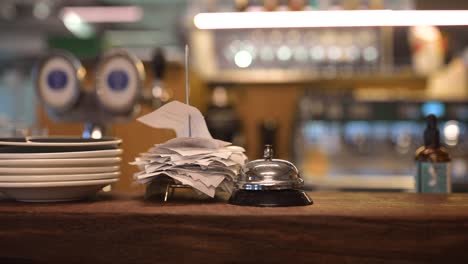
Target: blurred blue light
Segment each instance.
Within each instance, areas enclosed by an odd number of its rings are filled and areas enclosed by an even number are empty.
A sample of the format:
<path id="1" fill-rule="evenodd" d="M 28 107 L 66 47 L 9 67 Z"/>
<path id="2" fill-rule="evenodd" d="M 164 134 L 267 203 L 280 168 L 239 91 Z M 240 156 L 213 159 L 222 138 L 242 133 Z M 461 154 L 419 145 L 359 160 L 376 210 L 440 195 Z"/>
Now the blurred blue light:
<path id="1" fill-rule="evenodd" d="M 445 106 L 443 103 L 434 101 L 430 101 L 432 102 L 427 102 L 422 105 L 422 109 L 421 109 L 423 116 L 426 116 L 432 114 L 439 118 L 445 115 Z"/>

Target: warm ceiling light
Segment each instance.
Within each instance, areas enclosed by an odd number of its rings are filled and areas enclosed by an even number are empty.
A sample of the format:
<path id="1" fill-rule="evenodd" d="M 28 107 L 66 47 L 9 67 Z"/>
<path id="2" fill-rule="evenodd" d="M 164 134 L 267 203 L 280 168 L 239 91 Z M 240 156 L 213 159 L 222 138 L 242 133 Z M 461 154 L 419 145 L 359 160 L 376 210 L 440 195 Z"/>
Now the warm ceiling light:
<path id="1" fill-rule="evenodd" d="M 92 23 L 126 23 L 137 22 L 141 20 L 143 16 L 143 11 L 141 7 L 135 6 L 90 6 L 88 7 L 64 7 L 61 12 L 61 18 L 65 17 L 71 13 L 76 15 L 80 17 L 83 22 Z"/>
<path id="2" fill-rule="evenodd" d="M 258 28 L 298 28 L 321 27 L 358 27 L 381 26 L 416 26 L 420 25 L 451 26 L 468 25 L 468 10 L 400 10 L 396 11 L 388 10 L 354 10 L 350 11 L 342 10 L 340 11 L 304 11 L 290 12 L 286 11 L 270 12 L 232 12 L 210 13 L 199 13 L 194 18 L 194 24 L 199 29 L 235 29 Z"/>

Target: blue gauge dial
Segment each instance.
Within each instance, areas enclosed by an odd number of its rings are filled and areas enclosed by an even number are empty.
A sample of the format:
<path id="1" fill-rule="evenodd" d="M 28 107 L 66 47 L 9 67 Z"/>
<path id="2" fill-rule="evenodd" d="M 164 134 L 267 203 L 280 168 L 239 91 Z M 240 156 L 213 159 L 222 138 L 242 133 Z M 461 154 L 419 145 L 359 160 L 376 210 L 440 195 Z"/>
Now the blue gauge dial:
<path id="1" fill-rule="evenodd" d="M 52 70 L 47 76 L 47 83 L 49 87 L 53 90 L 61 90 L 65 88 L 68 82 L 68 78 L 66 73 L 64 71 L 60 70 Z"/>
<path id="2" fill-rule="evenodd" d="M 111 90 L 116 91 L 122 91 L 126 89 L 129 83 L 129 79 L 128 75 L 125 71 L 119 70 L 115 70 L 110 72 L 107 79 L 108 86 L 109 86 Z"/>

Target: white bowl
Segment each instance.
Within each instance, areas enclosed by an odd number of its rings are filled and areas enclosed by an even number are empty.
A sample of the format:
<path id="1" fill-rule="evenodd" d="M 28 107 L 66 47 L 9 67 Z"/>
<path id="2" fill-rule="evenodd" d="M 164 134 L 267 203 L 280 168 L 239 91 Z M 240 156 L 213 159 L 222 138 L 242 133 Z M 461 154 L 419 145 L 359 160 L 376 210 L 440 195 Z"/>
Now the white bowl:
<path id="1" fill-rule="evenodd" d="M 0 183 L 0 192 L 2 192 L 8 197 L 18 201 L 29 202 L 53 202 L 72 201 L 86 199 L 94 195 L 104 187 L 117 181 L 117 179 L 107 179 L 105 180 L 73 181 L 54 182 L 16 183 Z"/>
<path id="2" fill-rule="evenodd" d="M 99 173 L 114 172 L 119 171 L 120 167 L 118 166 L 103 166 L 99 167 L 55 167 L 51 168 L 47 167 L 35 168 L 13 167 L 0 167 L 0 178 L 3 175 L 45 175 L 68 174 L 74 174 L 95 173 Z"/>
<path id="3" fill-rule="evenodd" d="M 82 174 L 68 174 L 46 175 L 0 175 L 0 182 L 11 182 L 15 183 L 28 182 L 50 182 L 73 181 L 82 181 L 93 180 L 112 179 L 116 179 L 120 176 L 120 172 L 112 172 L 108 173 L 104 173 Z"/>
<path id="4" fill-rule="evenodd" d="M 53 152 L 31 153 L 0 153 L 0 159 L 54 159 L 77 158 L 83 158 L 106 157 L 114 157 L 123 153 L 122 149 L 111 149 L 107 150 L 99 150 L 68 152 Z"/>
<path id="5" fill-rule="evenodd" d="M 34 137 L 18 138 L 0 138 L 0 145 L 9 146 L 17 146 L 40 147 L 73 147 L 96 146 L 116 146 L 121 144 L 122 140 L 118 138 L 114 138 L 110 137 L 101 139 L 94 139 L 77 137 L 63 136 L 32 136 Z"/>
<path id="6" fill-rule="evenodd" d="M 6 159 L 4 160 L 0 159 L 0 167 L 35 167 L 33 168 L 42 167 L 77 167 L 99 166 L 112 165 L 121 162 L 121 157 L 105 157 L 103 158 L 80 158 L 58 159 Z"/>

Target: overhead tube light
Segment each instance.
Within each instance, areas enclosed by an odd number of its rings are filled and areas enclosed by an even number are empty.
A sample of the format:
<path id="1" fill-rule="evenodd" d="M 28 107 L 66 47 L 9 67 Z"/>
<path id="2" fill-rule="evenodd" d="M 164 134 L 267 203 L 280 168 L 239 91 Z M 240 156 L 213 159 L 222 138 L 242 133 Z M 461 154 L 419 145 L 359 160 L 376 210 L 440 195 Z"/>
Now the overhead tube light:
<path id="1" fill-rule="evenodd" d="M 137 6 L 82 6 L 78 7 L 64 7 L 61 11 L 61 15 L 62 19 L 71 13 L 77 15 L 83 22 L 92 23 L 129 23 L 136 22 L 140 21 L 143 17 L 143 11 L 141 7 Z"/>
<path id="2" fill-rule="evenodd" d="M 200 13 L 194 16 L 194 24 L 197 29 L 237 29 L 260 28 L 302 28 L 325 27 L 359 27 L 382 26 L 420 26 L 424 25 L 443 26 L 457 26 L 468 25 L 468 10 L 359 10 L 341 10 L 335 11 L 301 11 L 253 12 L 231 12 L 209 13 Z"/>

